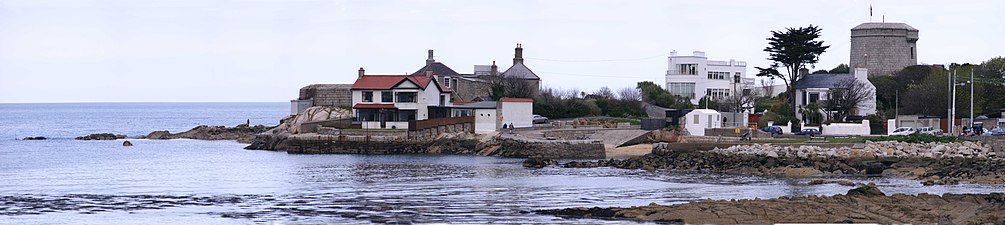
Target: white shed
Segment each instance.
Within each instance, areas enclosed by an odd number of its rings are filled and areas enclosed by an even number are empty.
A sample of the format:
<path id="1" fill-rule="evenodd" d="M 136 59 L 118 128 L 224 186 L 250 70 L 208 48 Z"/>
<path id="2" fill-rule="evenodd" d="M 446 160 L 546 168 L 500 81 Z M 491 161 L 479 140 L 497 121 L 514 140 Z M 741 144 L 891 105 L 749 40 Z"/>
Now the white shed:
<path id="1" fill-rule="evenodd" d="M 700 136 L 704 136 L 706 128 L 721 128 L 722 121 L 721 120 L 721 114 L 715 110 L 705 109 L 695 109 L 685 115 L 685 128 L 691 135 Z"/>
<path id="2" fill-rule="evenodd" d="M 533 127 L 533 99 L 527 98 L 502 98 L 499 100 L 500 104 L 500 115 L 502 124 L 511 125 L 517 128 Z"/>

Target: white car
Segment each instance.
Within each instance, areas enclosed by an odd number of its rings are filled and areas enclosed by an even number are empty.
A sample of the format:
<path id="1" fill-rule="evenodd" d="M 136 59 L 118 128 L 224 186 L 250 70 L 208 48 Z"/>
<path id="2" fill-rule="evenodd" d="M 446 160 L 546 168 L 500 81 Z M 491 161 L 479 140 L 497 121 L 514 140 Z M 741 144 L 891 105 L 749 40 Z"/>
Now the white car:
<path id="1" fill-rule="evenodd" d="M 934 129 L 930 127 L 918 127 L 916 133 L 932 135 L 942 135 L 943 133 L 944 132 L 940 129 Z"/>
<path id="2" fill-rule="evenodd" d="M 889 135 L 894 136 L 904 136 L 913 134 L 917 132 L 917 131 L 915 128 L 911 127 L 901 127 L 896 129 Z"/>

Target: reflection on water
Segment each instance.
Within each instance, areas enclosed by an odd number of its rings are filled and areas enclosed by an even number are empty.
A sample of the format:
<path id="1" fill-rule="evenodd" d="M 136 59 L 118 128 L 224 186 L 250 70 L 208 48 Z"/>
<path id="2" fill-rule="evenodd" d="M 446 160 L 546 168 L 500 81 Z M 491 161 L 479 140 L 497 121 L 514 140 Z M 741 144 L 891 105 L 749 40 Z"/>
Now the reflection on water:
<path id="1" fill-rule="evenodd" d="M 673 204 L 701 199 L 767 198 L 796 195 L 832 195 L 846 192 L 849 188 L 832 184 L 812 186 L 803 185 L 807 180 L 692 173 L 653 172 L 604 168 L 579 169 L 549 168 L 534 170 L 522 168 L 519 160 L 469 156 L 367 156 L 345 155 L 290 155 L 280 152 L 242 150 L 243 145 L 226 141 L 164 140 L 131 140 L 136 146 L 123 148 L 120 141 L 91 141 L 52 140 L 48 141 L 0 141 L 0 223 L 100 224 L 117 223 L 245 224 L 252 222 L 300 224 L 325 223 L 561 223 L 578 224 L 623 223 L 623 221 L 573 220 L 528 213 L 532 210 L 548 208 L 645 205 L 650 203 Z M 893 179 L 857 179 L 856 182 L 876 182 L 885 193 L 984 193 L 1001 190 L 1001 186 L 963 185 L 924 187 L 916 181 Z"/>

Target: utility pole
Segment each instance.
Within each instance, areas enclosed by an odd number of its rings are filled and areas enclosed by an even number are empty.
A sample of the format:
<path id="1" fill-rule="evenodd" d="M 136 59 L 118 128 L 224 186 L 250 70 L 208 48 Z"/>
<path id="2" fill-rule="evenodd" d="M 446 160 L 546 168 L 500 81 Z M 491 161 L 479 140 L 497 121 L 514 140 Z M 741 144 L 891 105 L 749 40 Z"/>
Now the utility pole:
<path id="1" fill-rule="evenodd" d="M 950 98 L 952 98 L 952 85 L 953 81 L 951 78 L 952 73 L 948 70 L 951 66 L 951 64 L 947 64 L 947 99 L 947 130 L 946 130 L 948 134 L 952 135 L 952 126 L 953 124 L 951 120 L 952 112 L 952 104 Z"/>
<path id="2" fill-rule="evenodd" d="M 970 70 L 971 74 L 971 75 L 969 83 L 971 87 L 970 100 L 970 123 L 969 127 L 970 127 L 972 133 L 976 133 L 973 130 L 975 116 L 974 118 L 974 85 L 975 87 L 974 78 L 974 71 L 972 66 Z"/>
<path id="3" fill-rule="evenodd" d="M 957 79 L 956 73 L 956 69 L 954 69 L 952 74 L 951 85 L 951 90 L 952 94 L 951 101 L 951 107 L 950 124 L 952 124 L 950 127 L 951 134 L 955 135 L 955 122 L 956 114 L 955 116 L 956 110 L 956 77 Z"/>

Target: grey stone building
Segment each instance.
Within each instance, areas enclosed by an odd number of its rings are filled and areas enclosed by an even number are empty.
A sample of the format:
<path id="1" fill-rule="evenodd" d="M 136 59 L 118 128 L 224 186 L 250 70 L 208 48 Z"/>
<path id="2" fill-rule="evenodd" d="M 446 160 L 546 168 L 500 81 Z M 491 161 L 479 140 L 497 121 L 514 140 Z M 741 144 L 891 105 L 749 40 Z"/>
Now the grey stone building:
<path id="1" fill-rule="evenodd" d="M 428 54 L 424 66 L 418 69 L 413 75 L 419 74 L 423 74 L 429 69 L 439 82 L 453 91 L 452 96 L 452 101 L 463 101 L 484 100 L 489 99 L 491 92 L 491 84 L 490 79 L 496 76 L 511 77 L 516 77 L 524 80 L 530 85 L 531 89 L 536 91 L 540 89 L 540 78 L 523 63 L 523 49 L 521 44 L 517 44 L 514 54 L 513 65 L 505 71 L 500 73 L 497 66 L 493 60 L 492 65 L 475 65 L 473 73 L 469 74 L 462 74 L 457 72 L 448 66 L 435 60 L 433 50 L 428 50 Z"/>
<path id="2" fill-rule="evenodd" d="M 867 68 L 871 76 L 881 76 L 890 75 L 908 66 L 917 65 L 917 47 L 916 43 L 919 39 L 918 30 L 904 23 L 874 23 L 870 22 L 861 24 L 851 29 L 851 43 L 849 67 L 854 68 Z"/>

